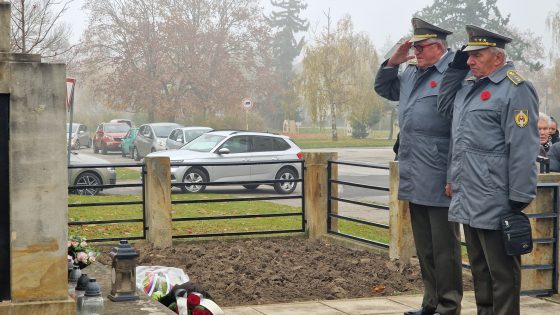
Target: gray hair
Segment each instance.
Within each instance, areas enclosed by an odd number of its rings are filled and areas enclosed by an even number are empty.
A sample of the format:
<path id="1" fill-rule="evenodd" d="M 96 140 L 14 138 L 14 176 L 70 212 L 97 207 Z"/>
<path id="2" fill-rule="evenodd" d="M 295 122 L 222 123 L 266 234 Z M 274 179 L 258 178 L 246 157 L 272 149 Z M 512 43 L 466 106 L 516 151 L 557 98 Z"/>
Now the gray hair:
<path id="1" fill-rule="evenodd" d="M 547 123 L 548 124 L 550 124 L 551 120 L 550 116 L 549 116 L 546 114 L 542 112 L 539 112 L 539 116 L 538 121 L 543 121 Z"/>
<path id="2" fill-rule="evenodd" d="M 506 53 L 505 49 L 496 47 L 490 47 L 490 49 L 494 55 L 502 54 L 503 56 L 503 62 L 505 63 L 507 59 L 507 51 Z"/>

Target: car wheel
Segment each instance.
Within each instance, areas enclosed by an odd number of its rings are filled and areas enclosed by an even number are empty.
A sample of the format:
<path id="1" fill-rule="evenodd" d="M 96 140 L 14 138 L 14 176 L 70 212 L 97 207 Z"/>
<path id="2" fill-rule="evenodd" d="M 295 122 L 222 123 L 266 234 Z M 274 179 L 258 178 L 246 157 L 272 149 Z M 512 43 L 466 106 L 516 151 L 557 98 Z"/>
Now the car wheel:
<path id="1" fill-rule="evenodd" d="M 75 150 L 79 150 L 81 146 L 79 140 L 76 140 L 75 144 L 73 149 Z"/>
<path id="2" fill-rule="evenodd" d="M 275 191 L 279 194 L 289 194 L 293 192 L 297 186 L 297 182 L 279 182 L 274 184 Z M 280 180 L 291 180 L 299 178 L 297 174 L 293 169 L 284 167 L 277 173 L 275 179 Z"/>
<path id="3" fill-rule="evenodd" d="M 208 179 L 204 171 L 196 168 L 189 168 L 186 172 L 183 178 L 183 183 L 190 183 L 207 182 Z M 187 193 L 200 193 L 204 191 L 206 187 L 205 185 L 186 185 L 181 187 L 182 192 Z"/>
<path id="4" fill-rule="evenodd" d="M 103 155 L 107 155 L 107 148 L 106 144 L 102 143 L 102 153 Z"/>
<path id="5" fill-rule="evenodd" d="M 260 185 L 243 185 L 243 187 L 249 190 L 253 190 L 257 189 Z"/>
<path id="6" fill-rule="evenodd" d="M 75 181 L 74 186 L 93 186 L 102 185 L 101 178 L 96 174 L 92 172 L 86 172 L 79 174 Z M 98 188 L 87 188 L 81 189 L 77 188 L 73 192 L 79 195 L 96 195 L 102 189 Z"/>
<path id="7" fill-rule="evenodd" d="M 99 153 L 99 149 L 94 143 L 93 146 L 93 151 L 96 155 L 97 154 Z"/>
<path id="8" fill-rule="evenodd" d="M 136 161 L 140 161 L 141 159 L 141 158 L 136 147 L 134 147 L 132 153 L 133 151 L 132 156 L 132 158 Z"/>

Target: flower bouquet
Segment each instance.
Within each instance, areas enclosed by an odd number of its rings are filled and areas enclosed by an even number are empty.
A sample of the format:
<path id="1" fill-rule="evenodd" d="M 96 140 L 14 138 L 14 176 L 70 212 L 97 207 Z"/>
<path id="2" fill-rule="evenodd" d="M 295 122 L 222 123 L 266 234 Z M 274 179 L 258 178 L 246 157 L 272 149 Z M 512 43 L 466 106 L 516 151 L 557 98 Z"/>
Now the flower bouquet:
<path id="1" fill-rule="evenodd" d="M 80 270 L 88 266 L 95 261 L 96 257 L 98 256 L 98 252 L 91 246 L 87 244 L 86 238 L 79 236 L 71 236 L 68 242 L 68 259 L 73 261 L 74 264 L 79 266 Z"/>

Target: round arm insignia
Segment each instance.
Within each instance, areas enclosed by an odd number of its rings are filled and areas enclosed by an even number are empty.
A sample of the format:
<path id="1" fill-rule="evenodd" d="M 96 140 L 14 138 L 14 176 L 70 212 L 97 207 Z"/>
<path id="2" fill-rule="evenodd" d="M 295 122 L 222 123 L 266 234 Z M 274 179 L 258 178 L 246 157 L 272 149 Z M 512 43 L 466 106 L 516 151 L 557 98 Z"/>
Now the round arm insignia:
<path id="1" fill-rule="evenodd" d="M 516 125 L 521 128 L 525 127 L 528 123 L 528 110 L 514 110 L 514 120 Z"/>

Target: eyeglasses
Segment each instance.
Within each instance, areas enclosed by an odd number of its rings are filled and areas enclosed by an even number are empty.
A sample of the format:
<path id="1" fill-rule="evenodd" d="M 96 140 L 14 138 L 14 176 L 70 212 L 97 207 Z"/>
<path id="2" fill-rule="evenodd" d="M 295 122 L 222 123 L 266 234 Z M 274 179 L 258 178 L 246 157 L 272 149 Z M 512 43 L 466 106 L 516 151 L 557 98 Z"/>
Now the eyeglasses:
<path id="1" fill-rule="evenodd" d="M 420 45 L 416 44 L 412 45 L 412 46 L 417 52 L 422 53 L 425 48 L 432 45 L 437 44 L 437 42 L 433 42 L 424 45 Z"/>

